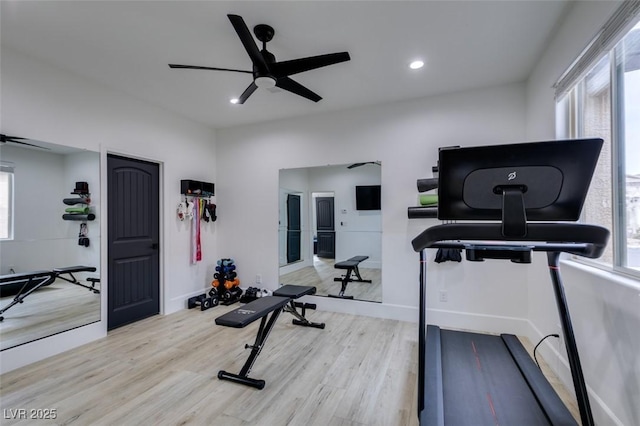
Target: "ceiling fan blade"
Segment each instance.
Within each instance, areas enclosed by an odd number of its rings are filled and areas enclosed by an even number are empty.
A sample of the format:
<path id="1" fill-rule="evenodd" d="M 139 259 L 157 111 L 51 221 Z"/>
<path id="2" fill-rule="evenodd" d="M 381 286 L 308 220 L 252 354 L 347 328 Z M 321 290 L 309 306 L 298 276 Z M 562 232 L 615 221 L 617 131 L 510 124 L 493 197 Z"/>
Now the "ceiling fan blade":
<path id="1" fill-rule="evenodd" d="M 258 48 L 252 35 L 242 17 L 235 15 L 229 14 L 228 17 L 252 61 L 253 65 L 256 67 L 260 74 L 269 74 L 269 68 Z"/>
<path id="2" fill-rule="evenodd" d="M 168 64 L 170 68 L 175 69 L 192 69 L 205 70 L 226 71 L 246 73 L 252 74 L 252 71 L 223 68 L 211 67 L 198 66 L 186 65 L 172 64 Z"/>
<path id="3" fill-rule="evenodd" d="M 288 77 L 282 77 L 276 80 L 276 86 L 280 88 L 288 91 L 308 99 L 312 101 L 317 102 L 323 98 L 320 96 Z"/>
<path id="4" fill-rule="evenodd" d="M 341 52 L 339 53 L 334 53 L 292 60 L 273 63 L 270 66 L 272 73 L 275 77 L 282 77 L 331 65 L 351 60 L 348 52 Z"/>
<path id="5" fill-rule="evenodd" d="M 243 104 L 256 89 L 257 89 L 257 85 L 253 81 L 245 90 L 238 99 L 237 105 L 238 104 Z"/>
<path id="6" fill-rule="evenodd" d="M 346 168 L 351 169 L 356 168 L 362 166 L 366 164 L 367 163 L 355 163 L 350 165 Z"/>
<path id="7" fill-rule="evenodd" d="M 4 135 L 5 134 L 0 134 L 0 143 L 14 143 L 31 146 L 34 147 L 47 150 L 50 150 L 50 148 L 45 147 L 33 144 L 26 142 L 23 141 L 28 139 L 20 137 Z"/>
<path id="8" fill-rule="evenodd" d="M 4 135 L 5 134 L 0 134 L 0 142 L 2 143 L 14 141 L 14 140 L 19 139 L 21 140 L 26 138 L 23 138 L 19 137 Z"/>
<path id="9" fill-rule="evenodd" d="M 10 142 L 16 143 L 19 144 L 26 145 L 34 147 L 41 149 L 50 150 L 50 148 L 45 147 L 29 143 L 21 141 L 11 139 Z M 19 138 L 22 139 L 24 138 Z"/>

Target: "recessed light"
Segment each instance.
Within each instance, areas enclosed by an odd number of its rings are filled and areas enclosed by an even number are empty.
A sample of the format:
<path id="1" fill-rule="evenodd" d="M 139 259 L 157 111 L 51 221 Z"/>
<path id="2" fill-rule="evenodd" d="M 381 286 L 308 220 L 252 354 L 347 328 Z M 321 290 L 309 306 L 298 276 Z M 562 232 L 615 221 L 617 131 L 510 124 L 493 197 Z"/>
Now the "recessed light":
<path id="1" fill-rule="evenodd" d="M 239 100 L 238 98 L 232 98 L 231 100 L 230 98 L 230 103 L 235 104 L 236 104 L 240 101 Z"/>
<path id="2" fill-rule="evenodd" d="M 414 69 L 419 69 L 423 67 L 424 66 L 424 62 L 420 60 L 416 60 L 412 62 L 409 65 L 410 68 L 416 70 Z"/>

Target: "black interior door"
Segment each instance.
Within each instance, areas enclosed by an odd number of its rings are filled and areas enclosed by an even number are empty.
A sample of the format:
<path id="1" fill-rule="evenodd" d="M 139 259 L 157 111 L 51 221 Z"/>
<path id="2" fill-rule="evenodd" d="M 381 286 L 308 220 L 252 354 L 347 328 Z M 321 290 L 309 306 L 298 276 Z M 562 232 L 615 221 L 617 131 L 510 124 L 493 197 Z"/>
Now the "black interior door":
<path id="1" fill-rule="evenodd" d="M 159 168 L 158 164 L 112 155 L 108 155 L 107 163 L 108 175 L 107 183 L 108 189 L 108 330 L 160 313 L 159 252 Z"/>
<path id="2" fill-rule="evenodd" d="M 301 215 L 300 211 L 301 203 L 301 199 L 299 195 L 288 194 L 287 201 L 287 263 L 295 262 L 301 259 Z"/>
<path id="3" fill-rule="evenodd" d="M 316 218 L 317 240 L 317 256 L 324 258 L 335 259 L 335 230 L 334 207 L 334 197 L 316 197 Z"/>

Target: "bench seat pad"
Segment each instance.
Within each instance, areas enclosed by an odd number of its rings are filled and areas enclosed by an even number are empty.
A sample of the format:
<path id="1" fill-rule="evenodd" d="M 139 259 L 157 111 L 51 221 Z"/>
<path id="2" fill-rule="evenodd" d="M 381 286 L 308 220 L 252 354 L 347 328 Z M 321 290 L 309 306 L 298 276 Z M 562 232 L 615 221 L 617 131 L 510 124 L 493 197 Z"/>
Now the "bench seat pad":
<path id="1" fill-rule="evenodd" d="M 345 261 L 344 261 L 336 263 L 334 266 L 337 269 L 349 269 L 359 265 L 359 263 L 369 258 L 367 257 L 369 256 L 355 256 Z"/>
<path id="2" fill-rule="evenodd" d="M 306 286 L 290 285 L 286 285 L 279 288 L 273 292 L 273 296 L 278 296 L 287 297 L 291 299 L 297 299 L 305 295 L 312 295 L 316 293 L 316 287 Z"/>
<path id="3" fill-rule="evenodd" d="M 251 302 L 225 314 L 215 319 L 215 323 L 218 325 L 238 328 L 242 328 L 263 317 L 271 312 L 281 308 L 289 302 L 290 298 L 286 297 L 270 296 L 266 296 L 257 299 Z"/>
<path id="4" fill-rule="evenodd" d="M 70 267 L 56 268 L 52 270 L 57 273 L 64 273 L 83 272 L 95 272 L 96 268 L 95 267 L 83 266 L 72 266 Z"/>

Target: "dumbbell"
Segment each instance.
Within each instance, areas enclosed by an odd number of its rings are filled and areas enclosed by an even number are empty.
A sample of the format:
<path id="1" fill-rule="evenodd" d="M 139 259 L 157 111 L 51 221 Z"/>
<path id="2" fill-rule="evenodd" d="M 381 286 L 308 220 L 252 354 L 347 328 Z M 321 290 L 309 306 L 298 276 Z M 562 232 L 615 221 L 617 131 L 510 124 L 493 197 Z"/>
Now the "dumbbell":
<path id="1" fill-rule="evenodd" d="M 201 310 L 202 311 L 206 310 L 212 307 L 217 306 L 219 302 L 217 297 L 214 298 L 208 297 L 204 294 L 192 297 L 188 299 L 188 308 L 191 309 L 197 307 L 195 306 L 200 306 Z"/>

